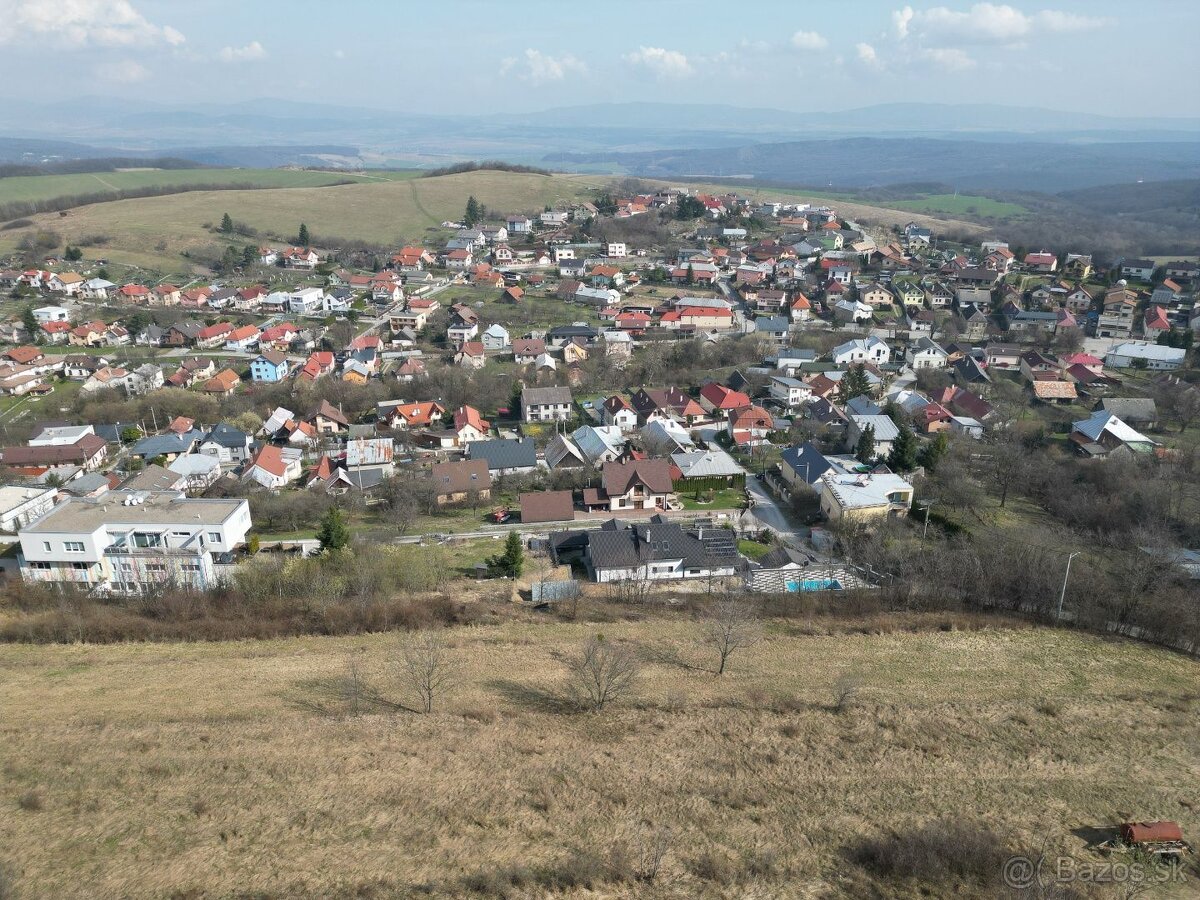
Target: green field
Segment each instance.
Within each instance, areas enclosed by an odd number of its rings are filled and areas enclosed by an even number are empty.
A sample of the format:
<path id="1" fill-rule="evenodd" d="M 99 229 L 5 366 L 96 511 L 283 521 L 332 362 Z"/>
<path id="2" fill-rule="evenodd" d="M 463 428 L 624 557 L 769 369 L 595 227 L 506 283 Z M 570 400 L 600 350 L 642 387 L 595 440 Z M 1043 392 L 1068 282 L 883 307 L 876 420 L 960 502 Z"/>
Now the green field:
<path id="1" fill-rule="evenodd" d="M 174 170 L 156 169 L 142 169 L 92 173 L 12 177 L 0 179 L 0 205 L 16 202 L 43 202 L 59 198 L 102 193 L 117 194 L 121 191 L 172 186 L 240 185 L 258 189 L 319 187 L 346 183 L 403 180 L 419 176 L 421 172 L 414 170 L 367 172 L 335 172 L 283 169 L 242 169 L 219 168 Z"/>

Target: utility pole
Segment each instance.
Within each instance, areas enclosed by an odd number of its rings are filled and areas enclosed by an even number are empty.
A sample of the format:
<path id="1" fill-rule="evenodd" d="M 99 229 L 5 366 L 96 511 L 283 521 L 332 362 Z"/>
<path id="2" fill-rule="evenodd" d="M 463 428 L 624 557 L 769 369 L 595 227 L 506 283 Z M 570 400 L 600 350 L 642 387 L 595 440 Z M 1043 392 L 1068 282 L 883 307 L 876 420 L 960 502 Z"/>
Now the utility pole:
<path id="1" fill-rule="evenodd" d="M 926 501 L 923 504 L 925 512 L 922 534 L 922 541 L 926 540 L 929 521 L 930 509 L 937 501 L 935 499 Z"/>
<path id="2" fill-rule="evenodd" d="M 1077 551 L 1069 554 L 1057 608 L 1056 621 L 1061 620 L 1063 612 L 1063 609 L 1072 560 L 1079 555 L 1081 551 Z"/>

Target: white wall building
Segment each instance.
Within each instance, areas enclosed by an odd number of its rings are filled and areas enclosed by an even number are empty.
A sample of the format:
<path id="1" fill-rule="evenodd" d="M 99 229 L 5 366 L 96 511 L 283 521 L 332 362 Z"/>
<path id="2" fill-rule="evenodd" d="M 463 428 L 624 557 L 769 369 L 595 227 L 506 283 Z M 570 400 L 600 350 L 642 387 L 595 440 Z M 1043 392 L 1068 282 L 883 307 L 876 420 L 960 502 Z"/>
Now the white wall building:
<path id="1" fill-rule="evenodd" d="M 243 546 L 252 523 L 247 499 L 184 499 L 176 494 L 116 491 L 98 498 L 70 498 L 18 531 L 20 571 L 25 580 L 71 584 L 103 591 L 134 593 L 172 585 L 204 589 L 216 586 L 221 578 L 217 556 Z"/>

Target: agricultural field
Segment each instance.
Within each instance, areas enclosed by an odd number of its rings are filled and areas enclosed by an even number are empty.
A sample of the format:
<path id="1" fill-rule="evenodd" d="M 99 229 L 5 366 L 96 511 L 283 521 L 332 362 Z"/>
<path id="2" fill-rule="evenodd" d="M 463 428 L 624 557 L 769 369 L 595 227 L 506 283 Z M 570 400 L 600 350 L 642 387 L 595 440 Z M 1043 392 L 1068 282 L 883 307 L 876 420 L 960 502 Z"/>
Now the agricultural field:
<path id="1" fill-rule="evenodd" d="M 399 637 L 395 633 L 231 643 L 9 646 L 0 655 L 0 797 L 0 866 L 12 896 L 500 897 L 997 897 L 1003 857 L 1028 847 L 1098 861 L 1084 849 L 1088 830 L 1127 818 L 1176 818 L 1192 836 L 1200 829 L 1196 662 L 1180 655 L 1086 635 L 970 620 L 886 617 L 851 628 L 822 617 L 769 619 L 764 641 L 735 657 L 721 678 L 693 620 L 586 601 L 578 623 L 513 611 L 499 598 L 479 601 L 478 623 L 443 631 L 456 676 L 430 714 L 417 714 L 397 675 Z M 634 648 L 644 661 L 631 695 L 602 711 L 585 713 L 569 703 L 564 659 L 598 631 L 610 643 Z M 905 858 L 903 840 L 986 823 L 995 838 Z M 640 882 L 656 847 L 663 855 L 654 883 Z M 857 685 L 839 709 L 837 685 Z M 1154 896 L 1187 896 L 1186 885 Z"/>
<path id="2" fill-rule="evenodd" d="M 366 172 L 315 171 L 291 169 L 247 169 L 215 168 L 211 169 L 133 169 L 94 173 L 62 174 L 0 178 L 0 207 L 13 202 L 43 202 L 61 198 L 160 187 L 218 185 L 236 184 L 259 189 L 317 187 L 359 182 L 366 183 L 409 179 L 421 175 L 418 170 Z"/>
<path id="3" fill-rule="evenodd" d="M 965 215 L 1001 219 L 1024 215 L 1030 212 L 1024 207 L 1015 203 L 1000 201 L 988 197 L 959 194 L 931 194 L 918 199 L 887 201 L 887 205 L 893 208 L 928 214 Z"/>

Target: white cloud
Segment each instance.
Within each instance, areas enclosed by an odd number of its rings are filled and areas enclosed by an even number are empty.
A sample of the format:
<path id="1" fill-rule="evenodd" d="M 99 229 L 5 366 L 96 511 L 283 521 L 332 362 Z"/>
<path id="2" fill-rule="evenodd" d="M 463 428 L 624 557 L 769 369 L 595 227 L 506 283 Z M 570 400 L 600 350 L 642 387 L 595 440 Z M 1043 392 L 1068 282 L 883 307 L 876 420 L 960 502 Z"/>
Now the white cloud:
<path id="1" fill-rule="evenodd" d="M 535 85 L 561 81 L 572 73 L 584 73 L 587 69 L 585 64 L 570 54 L 554 57 L 532 48 L 527 48 L 521 58 L 510 57 L 502 60 L 500 68 L 501 75 L 516 71 L 521 79 Z"/>
<path id="2" fill-rule="evenodd" d="M 1049 9 L 1027 13 L 1009 5 L 984 2 L 975 4 L 966 10 L 956 10 L 941 6 L 914 12 L 909 6 L 892 15 L 898 34 L 902 39 L 911 33 L 940 44 L 951 43 L 989 43 L 1012 44 L 1040 34 L 1064 34 L 1094 29 L 1109 24 L 1110 20 Z"/>
<path id="3" fill-rule="evenodd" d="M 791 36 L 791 44 L 798 49 L 807 50 L 820 50 L 828 47 L 828 40 L 823 36 L 817 32 L 798 30 Z"/>
<path id="4" fill-rule="evenodd" d="M 100 64 L 95 69 L 95 74 L 101 79 L 108 82 L 123 84 L 129 84 L 141 81 L 148 77 L 150 73 L 144 66 L 134 60 L 118 60 Z"/>
<path id="5" fill-rule="evenodd" d="M 44 39 L 57 41 L 70 47 L 95 46 L 124 46 L 158 44 L 177 46 L 185 42 L 185 36 L 172 26 L 153 24 L 127 0 L 0 0 L 0 43 Z"/>
<path id="6" fill-rule="evenodd" d="M 633 64 L 644 66 L 663 78 L 680 78 L 692 75 L 694 70 L 686 55 L 678 51 L 661 48 L 642 46 L 636 51 L 625 56 L 625 60 Z"/>
<path id="7" fill-rule="evenodd" d="M 261 60 L 267 56 L 266 50 L 259 41 L 253 41 L 248 44 L 239 48 L 228 46 L 221 49 L 218 55 L 221 60 L 227 62 L 240 62 Z"/>
<path id="8" fill-rule="evenodd" d="M 875 49 L 872 45 L 861 42 L 856 44 L 855 49 L 858 60 L 865 65 L 874 68 L 881 68 L 881 63 Z"/>
<path id="9" fill-rule="evenodd" d="M 960 48 L 928 48 L 921 51 L 921 56 L 945 70 L 951 72 L 963 71 L 976 67 L 976 61 Z"/>

